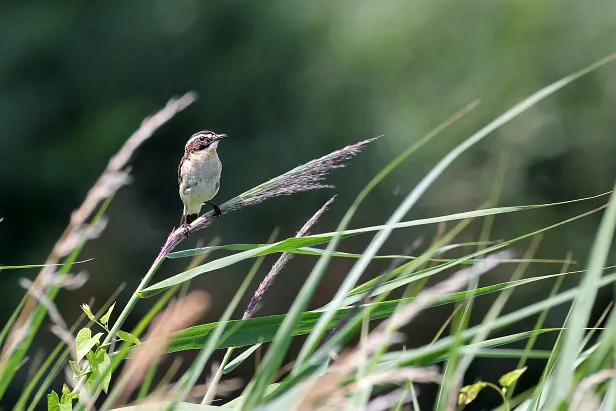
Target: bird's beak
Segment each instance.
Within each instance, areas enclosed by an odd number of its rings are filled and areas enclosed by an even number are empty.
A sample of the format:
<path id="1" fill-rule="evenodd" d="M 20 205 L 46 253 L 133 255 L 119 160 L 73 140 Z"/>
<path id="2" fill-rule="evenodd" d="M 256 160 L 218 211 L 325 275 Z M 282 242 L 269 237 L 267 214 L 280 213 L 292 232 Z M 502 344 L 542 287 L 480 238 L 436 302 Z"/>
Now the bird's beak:
<path id="1" fill-rule="evenodd" d="M 215 141 L 218 141 L 222 139 L 227 137 L 227 135 L 225 134 L 218 134 Z"/>

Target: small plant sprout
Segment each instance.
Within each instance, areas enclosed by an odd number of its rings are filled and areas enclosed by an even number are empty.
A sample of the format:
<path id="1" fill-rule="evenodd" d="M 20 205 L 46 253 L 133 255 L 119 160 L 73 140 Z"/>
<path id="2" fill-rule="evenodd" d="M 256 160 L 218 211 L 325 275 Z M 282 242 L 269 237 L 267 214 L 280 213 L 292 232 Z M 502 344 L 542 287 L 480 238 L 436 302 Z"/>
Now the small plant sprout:
<path id="1" fill-rule="evenodd" d="M 109 332 L 109 321 L 115 305 L 114 302 L 104 314 L 98 320 L 87 303 L 81 305 L 82 310 L 90 320 L 104 329 L 105 333 L 99 332 L 93 335 L 91 328 L 85 327 L 79 330 L 75 339 L 75 360 L 68 360 L 72 371 L 72 379 L 75 387 L 73 391 L 65 384 L 63 385 L 61 398 L 54 390 L 48 396 L 48 411 L 72 411 L 72 401 L 80 397 L 84 383 L 86 387 L 93 388 L 96 381 L 102 377 L 101 389 L 107 393 L 111 379 L 110 367 L 111 359 L 106 349 L 117 340 L 101 345 L 101 338 L 104 334 Z M 118 339 L 136 345 L 140 344 L 140 340 L 129 332 L 118 331 Z"/>
<path id="2" fill-rule="evenodd" d="M 502 398 L 504 403 L 505 409 L 509 411 L 510 407 L 507 399 L 505 395 L 509 387 L 520 378 L 521 375 L 526 371 L 527 367 L 525 367 L 511 371 L 501 376 L 499 380 L 500 387 L 492 383 L 482 381 L 478 381 L 473 384 L 462 387 L 459 392 L 458 397 L 458 405 L 465 406 L 474 401 L 477 397 L 480 391 L 487 387 L 492 388 L 497 391 Z"/>

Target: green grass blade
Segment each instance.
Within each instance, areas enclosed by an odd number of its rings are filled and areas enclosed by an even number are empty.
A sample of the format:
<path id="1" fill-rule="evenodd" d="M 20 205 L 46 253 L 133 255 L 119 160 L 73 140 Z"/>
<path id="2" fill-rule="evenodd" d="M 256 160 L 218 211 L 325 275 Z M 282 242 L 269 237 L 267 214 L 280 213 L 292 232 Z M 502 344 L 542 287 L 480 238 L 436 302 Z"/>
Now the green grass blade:
<path id="1" fill-rule="evenodd" d="M 540 90 L 516 105 L 497 118 L 449 152 L 416 186 L 392 215 L 383 229 L 378 232 L 364 252 L 362 257 L 356 263 L 348 274 L 332 300 L 330 308 L 319 321 L 305 343 L 296 361 L 296 367 L 301 365 L 314 350 L 324 334 L 326 325 L 335 314 L 336 310 L 342 306 L 345 297 L 367 267 L 372 258 L 378 251 L 393 230 L 392 224 L 398 223 L 408 212 L 424 193 L 445 170 L 448 166 L 468 149 L 495 130 L 508 122 L 537 103 L 576 79 L 591 69 L 585 69 L 580 72 L 566 77 Z M 593 69 L 599 65 L 592 65 Z"/>
<path id="2" fill-rule="evenodd" d="M 383 179 L 404 160 L 420 147 L 454 122 L 471 108 L 467 107 L 437 127 L 402 153 L 375 176 L 360 193 L 348 210 L 338 225 L 336 234 L 332 237 L 325 254 L 317 262 L 276 334 L 276 339 L 266 354 L 263 362 L 257 370 L 257 374 L 245 390 L 246 399 L 242 402 L 242 406 L 249 410 L 254 407 L 260 402 L 265 391 L 280 364 L 285 353 L 290 343 L 292 331 L 316 289 L 331 258 L 330 254 L 337 247 L 341 237 L 339 233 L 347 227 L 360 204 L 372 190 Z"/>
<path id="3" fill-rule="evenodd" d="M 26 302 L 28 298 L 28 294 L 25 294 L 7 322 L 0 333 L 0 346 L 1 348 L 8 334 L 16 320 Z"/>
<path id="4" fill-rule="evenodd" d="M 404 272 L 404 265 L 392 271 L 390 276 L 399 276 L 384 283 L 377 288 L 372 295 L 379 295 L 380 293 L 389 291 L 407 284 L 408 283 L 433 275 L 446 269 L 457 265 L 460 261 L 472 258 L 507 247 L 519 241 L 547 231 L 584 217 L 588 216 L 603 209 L 604 206 L 560 222 L 547 227 L 542 228 L 532 232 L 481 250 L 468 255 L 449 263 L 444 264 L 414 274 L 412 273 L 397 275 Z M 352 290 L 347 298 L 347 303 L 357 299 L 358 294 L 368 289 L 377 279 L 370 280 Z"/>
<path id="5" fill-rule="evenodd" d="M 292 237 L 271 245 L 265 244 L 237 244 L 203 247 L 169 253 L 166 258 L 184 258 L 218 250 L 241 251 L 247 251 L 265 247 L 272 247 L 262 249 L 263 255 L 270 253 L 295 252 L 302 248 L 329 242 L 336 234 L 345 237 L 379 231 L 386 227 L 384 224 L 356 229 L 351 229 L 312 235 L 299 238 Z M 468 219 L 522 211 L 527 211 L 586 201 L 602 197 L 612 193 L 608 192 L 592 196 L 560 202 L 530 205 L 499 207 L 451 214 L 443 216 L 407 221 L 392 224 L 391 227 L 398 229 Z"/>
<path id="6" fill-rule="evenodd" d="M 553 375 L 554 381 L 547 395 L 547 402 L 545 407 L 548 411 L 558 406 L 567 396 L 572 386 L 574 377 L 572 373 L 573 365 L 579 353 L 581 343 L 584 336 L 584 329 L 587 325 L 600 283 L 601 276 L 603 272 L 602 268 L 607 259 L 616 226 L 616 200 L 613 194 L 609 205 L 604 215 L 592 248 L 587 271 L 578 290 L 578 297 L 574 303 L 573 310 L 569 319 L 564 336 L 562 348 L 557 361 Z"/>
<path id="7" fill-rule="evenodd" d="M 272 244 L 259 246 L 228 256 L 217 259 L 190 270 L 185 271 L 160 282 L 145 288 L 137 295 L 142 298 L 148 298 L 161 292 L 175 285 L 180 284 L 202 274 L 220 269 L 254 257 L 275 253 L 288 252 L 292 252 L 301 248 L 318 244 L 335 239 L 335 234 L 327 233 L 325 234 L 315 235 L 298 238 L 291 238 Z M 354 233 L 365 232 L 385 226 L 377 226 L 360 229 L 340 231 L 340 237 L 351 235 Z M 193 256 L 203 252 L 211 252 L 214 247 L 205 247 L 196 252 L 189 252 L 184 256 Z M 401 228 L 401 225 L 408 226 L 413 221 L 396 224 L 391 225 L 395 228 Z M 521 207 L 510 207 L 518 210 L 529 209 L 526 207 L 541 207 L 539 206 L 523 206 Z M 476 215 L 476 211 L 469 213 L 459 213 L 458 216 L 465 215 Z M 525 236 L 517 237 L 520 238 L 525 238 L 533 234 L 532 233 Z M 503 247 L 488 248 L 485 250 L 491 250 Z M 584 199 L 570 201 L 583 201 Z M 571 220 L 566 220 L 563 224 Z"/>
<path id="8" fill-rule="evenodd" d="M 54 267 L 55 266 L 60 267 L 64 265 L 64 263 L 59 263 L 57 264 L 38 264 L 22 265 L 0 266 L 0 271 L 5 270 L 27 269 L 34 268 Z M 93 258 L 92 258 L 80 261 L 76 261 L 72 264 L 80 264 L 88 262 L 93 260 Z"/>
<path id="9" fill-rule="evenodd" d="M 29 317 L 29 329 L 27 334 L 16 350 L 10 357 L 6 363 L 0 366 L 0 399 L 3 397 L 19 365 L 23 360 L 27 353 L 37 333 L 40 326 L 45 318 L 47 311 L 46 307 L 38 303 Z M 65 260 L 57 274 L 61 276 L 68 274 L 81 252 L 87 241 L 88 240 L 82 240 L 69 255 Z M 104 200 L 90 223 L 90 227 L 94 227 L 98 223 L 109 206 L 114 197 L 112 194 Z M 46 296 L 50 301 L 54 300 L 60 289 L 58 286 L 53 286 L 47 292 Z"/>
<path id="10" fill-rule="evenodd" d="M 230 326 L 237 327 L 235 333 L 227 338 L 218 348 L 237 347 L 271 341 L 285 316 L 283 314 L 242 320 L 228 321 Z M 217 322 L 184 329 L 171 335 L 170 344 L 167 350 L 168 353 L 201 348 L 218 325 Z M 546 276 L 524 279 L 518 281 L 486 286 L 475 290 L 456 292 L 442 298 L 430 306 L 438 306 L 463 301 L 471 297 L 475 297 L 501 291 L 508 288 L 530 284 L 560 276 L 562 274 L 551 274 Z M 371 307 L 370 320 L 375 320 L 389 317 L 394 311 L 397 305 L 401 303 L 407 303 L 413 301 L 414 297 L 406 299 L 401 299 L 363 305 L 363 307 Z M 308 334 L 322 313 L 322 309 L 303 313 L 297 327 L 292 331 L 293 335 Z M 328 326 L 332 329 L 350 308 L 341 308 Z"/>

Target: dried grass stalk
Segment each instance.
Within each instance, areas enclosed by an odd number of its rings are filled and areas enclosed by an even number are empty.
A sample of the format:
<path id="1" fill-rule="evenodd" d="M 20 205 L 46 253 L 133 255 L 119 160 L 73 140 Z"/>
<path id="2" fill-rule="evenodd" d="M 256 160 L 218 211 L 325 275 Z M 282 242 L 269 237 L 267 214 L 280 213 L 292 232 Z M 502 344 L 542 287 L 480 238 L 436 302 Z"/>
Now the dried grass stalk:
<path id="1" fill-rule="evenodd" d="M 111 158 L 105 170 L 88 193 L 81 206 L 72 213 L 70 221 L 45 262 L 46 267 L 42 268 L 34 282 L 35 287 L 45 293 L 55 270 L 52 266 L 59 263 L 60 259 L 72 251 L 89 236 L 101 233 L 93 232 L 85 225 L 89 217 L 94 213 L 101 202 L 113 194 L 121 187 L 129 182 L 129 175 L 124 169 L 135 151 L 142 143 L 152 136 L 154 132 L 179 112 L 183 110 L 195 101 L 197 97 L 195 93 L 190 92 L 177 99 L 172 99 L 157 113 L 143 120 L 140 127 L 129 138 L 115 156 Z M 14 347 L 19 340 L 18 336 L 29 330 L 29 320 L 38 303 L 38 299 L 30 293 L 22 311 L 11 331 L 4 346 L 0 360 L 0 369 L 7 363 L 7 347 Z"/>

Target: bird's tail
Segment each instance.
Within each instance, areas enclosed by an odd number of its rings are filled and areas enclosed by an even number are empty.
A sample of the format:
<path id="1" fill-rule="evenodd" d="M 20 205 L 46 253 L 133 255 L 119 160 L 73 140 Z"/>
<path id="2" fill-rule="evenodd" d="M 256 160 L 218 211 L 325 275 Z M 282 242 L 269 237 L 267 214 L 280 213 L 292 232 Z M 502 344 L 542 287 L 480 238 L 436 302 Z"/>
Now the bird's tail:
<path id="1" fill-rule="evenodd" d="M 198 218 L 198 214 L 185 214 L 183 213 L 181 218 L 180 227 L 184 226 L 185 224 L 188 225 L 189 225 Z"/>

